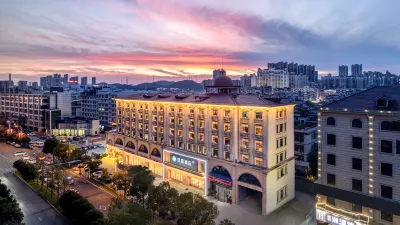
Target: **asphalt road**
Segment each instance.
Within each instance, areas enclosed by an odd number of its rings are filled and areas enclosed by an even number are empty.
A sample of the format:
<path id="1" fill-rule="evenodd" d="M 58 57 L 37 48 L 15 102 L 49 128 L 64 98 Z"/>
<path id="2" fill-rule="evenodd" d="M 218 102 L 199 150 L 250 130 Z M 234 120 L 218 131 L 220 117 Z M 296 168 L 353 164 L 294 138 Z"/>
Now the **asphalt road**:
<path id="1" fill-rule="evenodd" d="M 21 157 L 14 157 L 12 152 L 18 151 L 22 151 L 26 152 L 30 155 L 33 155 L 33 150 L 18 149 L 12 146 L 8 145 L 4 143 L 0 143 L 0 178 L 4 184 L 6 184 L 16 198 L 24 215 L 24 219 L 23 222 L 27 225 L 64 225 L 71 224 L 65 218 L 56 211 L 44 200 L 35 192 L 17 177 L 13 173 L 14 169 L 12 163 Z"/>

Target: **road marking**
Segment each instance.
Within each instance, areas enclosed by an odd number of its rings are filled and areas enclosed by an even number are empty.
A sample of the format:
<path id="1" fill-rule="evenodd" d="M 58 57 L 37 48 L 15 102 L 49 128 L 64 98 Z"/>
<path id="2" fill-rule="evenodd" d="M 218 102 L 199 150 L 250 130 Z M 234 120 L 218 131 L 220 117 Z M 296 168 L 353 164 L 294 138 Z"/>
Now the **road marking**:
<path id="1" fill-rule="evenodd" d="M 39 216 L 38 218 L 42 223 L 42 220 Z"/>
<path id="2" fill-rule="evenodd" d="M 2 154 L 0 154 L 0 156 L 1 156 L 11 162 L 13 162 L 13 161 L 6 157 Z"/>
<path id="3" fill-rule="evenodd" d="M 98 207 L 102 210 L 106 211 L 107 210 L 106 206 L 101 205 Z"/>

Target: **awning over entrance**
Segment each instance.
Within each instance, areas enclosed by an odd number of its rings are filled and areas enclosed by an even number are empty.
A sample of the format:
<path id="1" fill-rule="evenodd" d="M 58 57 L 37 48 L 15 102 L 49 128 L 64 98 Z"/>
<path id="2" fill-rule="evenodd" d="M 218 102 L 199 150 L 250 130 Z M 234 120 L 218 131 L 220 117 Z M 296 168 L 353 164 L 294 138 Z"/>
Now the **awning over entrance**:
<path id="1" fill-rule="evenodd" d="M 214 172 L 210 172 L 208 175 L 209 181 L 212 182 L 218 183 L 227 186 L 232 186 L 232 179 L 230 177 L 219 174 Z"/>

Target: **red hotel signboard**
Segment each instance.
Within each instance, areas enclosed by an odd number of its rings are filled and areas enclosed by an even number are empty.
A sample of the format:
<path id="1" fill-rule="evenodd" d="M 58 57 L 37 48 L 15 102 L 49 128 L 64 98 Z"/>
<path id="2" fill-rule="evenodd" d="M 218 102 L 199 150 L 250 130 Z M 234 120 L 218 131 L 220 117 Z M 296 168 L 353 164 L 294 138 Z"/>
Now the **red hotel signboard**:
<path id="1" fill-rule="evenodd" d="M 210 182 L 213 182 L 225 185 L 226 186 L 232 186 L 232 182 L 231 181 L 227 181 L 211 176 L 208 177 L 208 178 Z"/>

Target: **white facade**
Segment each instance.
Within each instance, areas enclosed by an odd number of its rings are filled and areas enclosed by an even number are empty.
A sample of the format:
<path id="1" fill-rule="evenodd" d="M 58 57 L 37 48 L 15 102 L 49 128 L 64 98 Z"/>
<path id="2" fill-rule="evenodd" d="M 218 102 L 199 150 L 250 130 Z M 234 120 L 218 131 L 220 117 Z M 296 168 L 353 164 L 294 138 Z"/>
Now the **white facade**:
<path id="1" fill-rule="evenodd" d="M 257 87 L 266 86 L 270 86 L 273 88 L 287 88 L 290 86 L 289 83 L 289 73 L 285 70 L 265 69 L 258 69 L 257 76 Z"/>

